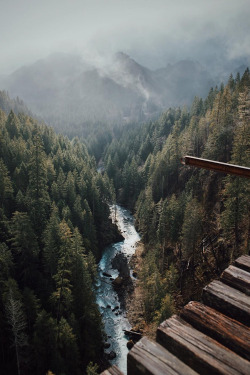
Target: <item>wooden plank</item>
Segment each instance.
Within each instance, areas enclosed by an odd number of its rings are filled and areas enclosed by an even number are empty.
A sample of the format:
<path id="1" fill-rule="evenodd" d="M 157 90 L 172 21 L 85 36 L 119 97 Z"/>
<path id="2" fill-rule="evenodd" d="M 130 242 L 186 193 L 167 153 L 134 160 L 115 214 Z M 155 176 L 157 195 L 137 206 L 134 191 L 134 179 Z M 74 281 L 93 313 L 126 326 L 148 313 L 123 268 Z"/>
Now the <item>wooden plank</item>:
<path id="1" fill-rule="evenodd" d="M 183 308 L 180 314 L 181 317 L 195 328 L 211 337 L 243 357 L 250 360 L 250 329 L 244 325 L 238 322 L 199 302 L 191 302 Z"/>
<path id="2" fill-rule="evenodd" d="M 250 295 L 250 273 L 246 271 L 232 265 L 231 265 L 223 272 L 220 278 L 221 282 L 222 281 L 228 285 L 248 295 Z"/>
<path id="3" fill-rule="evenodd" d="M 227 375 L 249 375 L 250 363 L 227 348 L 223 346 L 216 341 L 195 329 L 178 317 L 174 315 L 173 317 L 165 321 L 158 327 L 157 334 L 157 341 L 189 366 L 202 375 L 220 374 Z"/>
<path id="4" fill-rule="evenodd" d="M 242 256 L 236 259 L 235 262 L 235 266 L 236 266 L 243 269 L 244 270 L 250 272 L 250 256 L 248 255 L 242 255 Z"/>
<path id="5" fill-rule="evenodd" d="M 250 327 L 250 298 L 245 294 L 221 282 L 222 281 L 215 280 L 203 289 L 202 299 L 204 303 L 211 307 L 236 320 Z"/>
<path id="6" fill-rule="evenodd" d="M 215 161 L 201 158 L 190 156 L 185 156 L 181 159 L 182 164 L 189 165 L 200 168 L 209 169 L 207 170 L 212 170 L 229 174 L 231 174 L 243 177 L 250 178 L 250 168 L 242 166 Z"/>
<path id="7" fill-rule="evenodd" d="M 141 375 L 139 374 L 148 375 L 193 375 L 198 374 L 190 368 L 157 343 L 152 341 L 145 337 L 143 337 L 131 350 L 128 355 L 128 375 Z"/>
<path id="8" fill-rule="evenodd" d="M 138 339 L 142 337 L 142 333 L 130 330 L 123 330 L 125 335 L 130 336 L 134 336 Z"/>
<path id="9" fill-rule="evenodd" d="M 100 375 L 124 375 L 124 373 L 120 371 L 118 367 L 114 365 L 113 366 L 106 370 L 101 373 Z"/>

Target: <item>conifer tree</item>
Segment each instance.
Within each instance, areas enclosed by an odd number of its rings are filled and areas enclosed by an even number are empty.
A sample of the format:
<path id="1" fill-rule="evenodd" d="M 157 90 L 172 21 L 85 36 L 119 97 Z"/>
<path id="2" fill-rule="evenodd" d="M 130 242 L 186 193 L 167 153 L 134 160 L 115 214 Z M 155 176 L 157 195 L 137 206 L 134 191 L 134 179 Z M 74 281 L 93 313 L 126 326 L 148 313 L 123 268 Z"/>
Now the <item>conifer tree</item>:
<path id="1" fill-rule="evenodd" d="M 43 147 L 41 137 L 37 132 L 34 137 L 33 145 L 31 149 L 31 156 L 29 164 L 29 184 L 27 194 L 29 198 L 31 217 L 33 221 L 35 230 L 39 237 L 39 240 L 45 225 L 45 221 L 47 217 L 50 202 L 47 187 L 46 156 Z"/>
<path id="2" fill-rule="evenodd" d="M 232 176 L 228 176 L 226 179 L 226 184 L 224 193 L 225 201 L 225 210 L 222 215 L 222 226 L 227 234 L 233 233 L 233 250 L 230 255 L 230 260 L 240 254 L 240 246 L 242 242 L 244 243 L 243 248 L 243 252 L 249 252 L 249 239 L 250 235 L 249 230 L 250 226 L 249 217 L 249 212 L 250 208 L 249 204 L 250 184 L 248 180 L 244 178 Z M 250 158 L 250 84 L 245 76 L 246 86 L 242 86 L 242 90 L 239 95 L 238 115 L 237 124 L 235 128 L 235 132 L 233 146 L 232 158 L 231 163 L 241 165 L 248 166 Z M 244 241 L 240 236 L 240 232 L 244 233 Z"/>
<path id="3" fill-rule="evenodd" d="M 18 118 L 12 110 L 11 110 L 8 116 L 6 124 L 6 128 L 9 134 L 9 136 L 12 140 L 14 137 L 18 137 L 19 133 L 20 125 L 19 119 Z"/>
<path id="4" fill-rule="evenodd" d="M 35 286 L 39 276 L 38 269 L 38 262 L 39 248 L 36 235 L 35 235 L 31 221 L 27 213 L 25 212 L 20 212 L 16 211 L 13 215 L 11 220 L 10 231 L 11 237 L 10 239 L 11 243 L 11 247 L 16 266 L 17 274 L 18 281 L 24 285 L 32 287 Z"/>
<path id="5" fill-rule="evenodd" d="M 18 289 L 15 281 L 10 279 L 8 283 L 8 290 L 4 300 L 6 300 L 5 305 L 6 318 L 10 327 L 11 332 L 12 336 L 13 347 L 15 348 L 15 356 L 17 365 L 17 369 L 18 375 L 22 375 L 22 364 L 24 360 L 22 353 L 23 348 L 27 345 L 27 336 L 25 331 L 27 325 L 22 303 L 20 299 Z"/>
<path id="6" fill-rule="evenodd" d="M 12 184 L 7 167 L 6 166 L 2 159 L 0 159 L 0 207 L 2 208 L 6 208 L 8 207 L 7 202 L 8 199 L 12 197 L 13 189 Z"/>
<path id="7" fill-rule="evenodd" d="M 196 198 L 194 198 L 188 202 L 185 209 L 184 218 L 182 229 L 182 251 L 184 259 L 190 262 L 191 266 L 194 267 L 195 263 L 198 254 L 197 250 L 197 246 L 201 240 L 202 230 L 202 209 L 199 203 Z"/>
<path id="8" fill-rule="evenodd" d="M 57 319 L 58 324 L 62 316 L 68 318 L 70 314 L 71 310 L 72 296 L 71 271 L 72 257 L 72 239 L 71 241 L 72 234 L 69 227 L 65 221 L 63 220 L 59 225 L 60 242 L 59 255 L 57 268 L 57 272 L 53 277 L 55 281 L 56 286 L 56 290 L 52 293 L 51 297 L 51 301 L 53 304 Z"/>
<path id="9" fill-rule="evenodd" d="M 56 320 L 52 318 L 52 316 L 43 309 L 40 313 L 39 311 L 34 327 L 34 335 L 33 342 L 35 362 L 35 367 L 38 374 L 44 374 L 50 369 L 54 372 L 57 368 L 57 345 L 56 341 L 57 335 L 57 329 Z"/>
<path id="10" fill-rule="evenodd" d="M 13 258 L 11 252 L 5 243 L 0 243 L 0 281 L 2 282 L 8 279 L 11 273 L 11 270 L 13 270 Z"/>

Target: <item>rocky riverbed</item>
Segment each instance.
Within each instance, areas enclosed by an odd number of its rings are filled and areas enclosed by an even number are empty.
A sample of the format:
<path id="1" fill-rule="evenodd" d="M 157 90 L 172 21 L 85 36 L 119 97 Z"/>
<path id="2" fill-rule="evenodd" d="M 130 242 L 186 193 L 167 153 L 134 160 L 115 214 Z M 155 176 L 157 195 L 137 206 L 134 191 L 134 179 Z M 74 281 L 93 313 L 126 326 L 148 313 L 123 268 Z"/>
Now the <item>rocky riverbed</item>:
<path id="1" fill-rule="evenodd" d="M 107 247 L 104 252 L 99 264 L 99 274 L 97 288 L 97 301 L 102 317 L 106 334 L 105 353 L 111 364 L 116 364 L 126 375 L 126 361 L 128 350 L 127 344 L 130 338 L 124 332 L 131 330 L 132 326 L 127 318 L 126 302 L 133 291 L 133 273 L 129 266 L 129 263 L 135 251 L 137 244 L 140 239 L 139 235 L 135 230 L 133 218 L 129 211 L 128 211 L 119 206 L 111 208 L 112 216 L 124 238 L 124 240 Z"/>

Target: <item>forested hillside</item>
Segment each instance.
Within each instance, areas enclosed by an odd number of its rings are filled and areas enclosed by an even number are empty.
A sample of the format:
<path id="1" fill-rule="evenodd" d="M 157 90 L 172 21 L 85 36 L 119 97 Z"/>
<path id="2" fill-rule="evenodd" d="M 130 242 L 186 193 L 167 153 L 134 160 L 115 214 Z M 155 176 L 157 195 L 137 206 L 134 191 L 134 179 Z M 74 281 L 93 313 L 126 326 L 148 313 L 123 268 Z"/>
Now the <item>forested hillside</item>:
<path id="1" fill-rule="evenodd" d="M 22 100 L 18 97 L 15 99 L 11 99 L 9 96 L 8 92 L 4 91 L 0 91 L 0 109 L 4 111 L 7 115 L 12 110 L 13 112 L 17 114 L 21 112 L 22 113 L 24 113 L 28 115 L 31 115 L 31 113 L 28 109 L 27 107 Z"/>
<path id="2" fill-rule="evenodd" d="M 25 114 L 16 114 L 7 107 L 0 111 L 0 310 L 1 347 L 0 367 L 5 373 L 44 374 L 49 370 L 56 374 L 84 374 L 90 361 L 97 362 L 103 353 L 101 316 L 97 307 L 95 297 L 96 264 L 105 246 L 119 238 L 117 231 L 110 221 L 108 203 L 116 201 L 132 210 L 145 247 L 139 281 L 143 291 L 144 321 L 158 323 L 190 299 L 199 297 L 203 285 L 216 276 L 238 255 L 249 252 L 250 219 L 249 180 L 181 165 L 180 158 L 187 154 L 246 166 L 250 166 L 250 77 L 248 68 L 242 77 L 231 75 L 226 86 L 212 88 L 205 100 L 195 97 L 191 108 L 170 108 L 155 122 L 122 126 L 104 125 L 100 121 L 87 130 L 84 139 L 74 138 L 70 140 Z M 3 103 L 9 106 L 18 104 L 3 93 Z M 97 173 L 97 161 L 102 172 Z"/>
<path id="3" fill-rule="evenodd" d="M 56 374 L 82 374 L 90 361 L 97 361 L 102 352 L 102 328 L 101 317 L 96 304 L 94 287 L 96 274 L 96 263 L 104 246 L 115 240 L 118 235 L 110 221 L 108 204 L 113 198 L 113 189 L 107 177 L 97 173 L 94 157 L 90 157 L 85 146 L 76 139 L 70 141 L 65 137 L 58 135 L 50 128 L 21 113 L 17 116 L 11 111 L 7 117 L 4 112 L 0 110 L 0 297 L 0 345 L 1 349 L 0 360 L 1 373 L 10 374 L 38 374 L 45 375 L 49 369 Z"/>
<path id="4" fill-rule="evenodd" d="M 202 286 L 215 277 L 238 255 L 249 252 L 250 221 L 249 217 L 250 199 L 249 201 L 250 185 L 249 180 L 181 165 L 180 158 L 187 154 L 199 157 L 246 166 L 250 167 L 250 79 L 248 68 L 241 78 L 239 74 L 235 78 L 231 75 L 226 86 L 211 89 L 205 101 L 196 96 L 190 109 L 170 109 L 164 113 L 158 121 L 137 127 L 131 126 L 116 131 L 112 140 L 105 149 L 104 161 L 108 175 L 114 182 L 119 202 L 133 210 L 136 218 L 137 227 L 146 246 L 140 278 L 144 291 L 144 308 L 146 321 L 161 321 L 176 308 L 191 299 L 199 297 Z"/>

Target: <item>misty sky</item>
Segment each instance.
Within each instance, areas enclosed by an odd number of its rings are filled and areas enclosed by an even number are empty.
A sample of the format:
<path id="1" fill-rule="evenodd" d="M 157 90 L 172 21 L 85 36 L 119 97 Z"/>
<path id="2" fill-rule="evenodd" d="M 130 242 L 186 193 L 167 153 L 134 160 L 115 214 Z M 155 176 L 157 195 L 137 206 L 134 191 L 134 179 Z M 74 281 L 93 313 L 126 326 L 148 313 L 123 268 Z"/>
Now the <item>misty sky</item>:
<path id="1" fill-rule="evenodd" d="M 195 59 L 208 64 L 214 60 L 240 59 L 245 56 L 249 61 L 250 51 L 250 0 L 119 0 L 0 0 L 0 37 L 1 43 L 0 74 L 7 74 L 25 64 L 29 64 L 54 52 L 69 52 L 80 53 L 88 59 L 95 59 L 99 56 L 108 56 L 118 51 L 124 51 L 141 63 L 151 68 L 162 67 L 169 63 L 182 59 Z"/>

